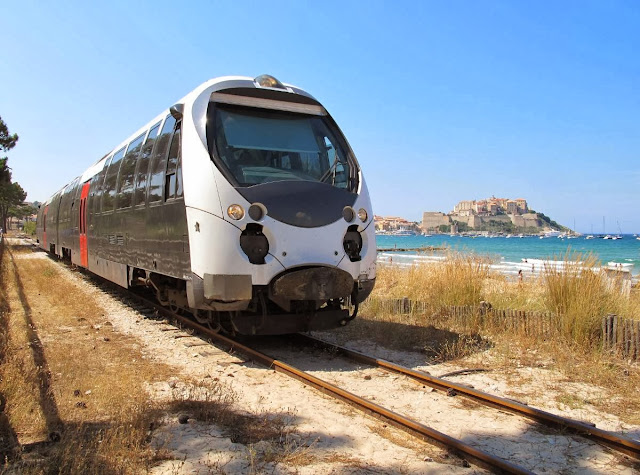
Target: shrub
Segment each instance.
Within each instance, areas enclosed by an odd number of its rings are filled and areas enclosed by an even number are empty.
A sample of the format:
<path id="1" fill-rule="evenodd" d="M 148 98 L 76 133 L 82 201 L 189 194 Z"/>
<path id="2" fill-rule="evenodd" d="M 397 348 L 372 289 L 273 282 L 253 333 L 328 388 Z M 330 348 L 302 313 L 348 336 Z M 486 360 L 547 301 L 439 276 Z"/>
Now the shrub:
<path id="1" fill-rule="evenodd" d="M 562 260 L 563 266 L 544 265 L 542 276 L 544 291 L 544 299 L 547 310 L 557 315 L 557 326 L 561 335 L 568 339 L 577 343 L 589 346 L 598 340 L 600 333 L 602 317 L 609 313 L 625 312 L 630 300 L 619 292 L 610 284 L 609 279 L 600 267 L 597 259 L 591 254 L 584 256 L 582 254 L 569 252 L 563 256 L 553 260 Z"/>
<path id="2" fill-rule="evenodd" d="M 35 236 L 36 232 L 36 223 L 33 221 L 27 221 L 24 226 L 24 230 L 23 228 L 24 233 L 31 236 Z"/>

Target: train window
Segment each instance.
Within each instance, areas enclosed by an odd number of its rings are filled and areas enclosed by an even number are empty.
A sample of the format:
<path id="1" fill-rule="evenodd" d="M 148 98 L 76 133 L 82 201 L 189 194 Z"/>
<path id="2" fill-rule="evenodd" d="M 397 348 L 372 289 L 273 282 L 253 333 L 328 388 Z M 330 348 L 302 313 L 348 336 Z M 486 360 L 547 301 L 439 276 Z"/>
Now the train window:
<path id="1" fill-rule="evenodd" d="M 160 128 L 160 121 L 151 128 L 142 148 L 140 152 L 136 167 L 135 178 L 135 190 L 133 200 L 133 206 L 144 204 L 148 170 L 149 160 L 150 159 L 154 144 Z"/>
<path id="2" fill-rule="evenodd" d="M 166 171 L 166 162 L 167 154 L 176 120 L 170 115 L 168 115 L 162 128 L 162 130 L 156 141 L 150 165 L 148 200 L 149 203 L 160 201 L 163 199 L 163 187 Z"/>
<path id="3" fill-rule="evenodd" d="M 177 167 L 176 179 L 177 183 L 176 188 L 176 198 L 184 196 L 183 195 L 183 191 L 182 170 L 182 158 L 180 155 Z"/>
<path id="4" fill-rule="evenodd" d="M 177 187 L 177 171 L 180 154 L 181 123 L 181 122 L 180 121 L 176 124 L 167 160 L 167 165 L 165 181 L 165 200 L 166 200 L 178 197 L 176 193 Z"/>
<path id="5" fill-rule="evenodd" d="M 130 207 L 132 204 L 132 198 L 134 187 L 135 173 L 136 163 L 141 149 L 145 134 L 142 134 L 132 141 L 129 145 L 121 166 L 118 183 L 117 204 L 118 209 Z"/>
<path id="6" fill-rule="evenodd" d="M 207 125 L 207 137 L 211 155 L 218 166 L 240 186 L 250 186 L 266 182 L 300 180 L 322 182 L 353 191 L 357 188 L 356 165 L 346 152 L 346 147 L 338 129 L 326 119 L 320 117 L 281 111 L 256 109 L 217 104 L 208 110 Z"/>
<path id="7" fill-rule="evenodd" d="M 99 213 L 99 207 L 100 187 L 100 183 L 102 183 L 102 177 L 104 177 L 104 171 L 98 173 L 92 177 L 90 187 L 91 206 L 89 210 L 91 214 Z"/>
<path id="8" fill-rule="evenodd" d="M 115 204 L 116 187 L 118 174 L 122 159 L 124 157 L 125 147 L 123 147 L 115 153 L 107 170 L 104 183 L 102 195 L 102 212 L 113 211 Z"/>

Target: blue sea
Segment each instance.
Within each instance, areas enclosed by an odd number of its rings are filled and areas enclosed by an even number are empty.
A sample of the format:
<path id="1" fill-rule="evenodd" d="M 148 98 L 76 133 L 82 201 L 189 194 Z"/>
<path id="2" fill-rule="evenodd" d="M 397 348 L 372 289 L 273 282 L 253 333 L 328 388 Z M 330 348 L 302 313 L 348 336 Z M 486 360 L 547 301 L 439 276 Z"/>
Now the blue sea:
<path id="1" fill-rule="evenodd" d="M 561 266 L 564 256 L 568 253 L 580 253 L 584 257 L 589 254 L 593 255 L 606 267 L 623 269 L 631 272 L 636 281 L 640 274 L 640 241 L 633 235 L 623 235 L 623 239 L 609 240 L 595 238 L 590 240 L 583 237 L 568 238 L 549 237 L 541 239 L 537 236 L 526 237 L 470 237 L 453 235 L 409 236 L 376 235 L 377 249 L 399 248 L 416 249 L 427 246 L 442 247 L 456 251 L 467 252 L 490 257 L 493 262 L 493 268 L 503 273 L 517 275 L 519 270 L 530 273 L 536 273 L 541 270 L 545 262 Z M 420 253 L 412 250 L 407 252 L 379 252 L 378 261 L 382 263 L 389 262 L 401 265 L 409 265 L 416 262 L 442 259 L 442 252 Z"/>

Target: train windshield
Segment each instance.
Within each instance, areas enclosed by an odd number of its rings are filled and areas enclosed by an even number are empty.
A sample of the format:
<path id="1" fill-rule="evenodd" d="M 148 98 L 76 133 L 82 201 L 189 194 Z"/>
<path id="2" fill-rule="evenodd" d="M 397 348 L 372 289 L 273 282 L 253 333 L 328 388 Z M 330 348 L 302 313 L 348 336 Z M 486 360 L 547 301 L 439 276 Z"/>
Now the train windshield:
<path id="1" fill-rule="evenodd" d="M 234 177 L 237 186 L 245 187 L 269 182 L 298 180 L 322 182 L 355 192 L 356 182 L 355 164 L 349 160 L 344 147 L 337 138 L 340 133 L 321 117 L 296 113 L 242 107 L 217 104 L 215 108 L 210 109 L 208 120 L 208 137 L 212 154 L 215 150 L 220 164 Z"/>

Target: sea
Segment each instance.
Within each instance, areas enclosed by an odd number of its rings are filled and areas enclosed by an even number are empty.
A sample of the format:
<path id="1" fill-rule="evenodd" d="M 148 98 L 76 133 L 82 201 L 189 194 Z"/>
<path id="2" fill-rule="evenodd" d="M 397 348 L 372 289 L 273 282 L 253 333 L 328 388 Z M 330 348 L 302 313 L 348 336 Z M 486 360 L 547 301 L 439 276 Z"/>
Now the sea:
<path id="1" fill-rule="evenodd" d="M 423 252 L 421 248 L 432 247 L 473 254 L 490 258 L 492 262 L 492 268 L 504 274 L 517 276 L 520 270 L 526 276 L 539 273 L 545 266 L 552 265 L 558 267 L 563 265 L 565 256 L 579 254 L 584 258 L 589 255 L 593 255 L 599 261 L 601 266 L 611 269 L 618 269 L 630 274 L 636 283 L 640 276 L 640 242 L 635 234 L 622 235 L 622 239 L 613 240 L 600 238 L 586 239 L 584 235 L 568 238 L 564 237 L 512 236 L 473 236 L 435 234 L 430 236 L 412 235 L 376 235 L 376 242 L 378 253 L 378 262 L 382 264 L 389 263 L 396 265 L 407 266 L 419 262 L 443 260 L 445 251 Z M 410 249 L 407 251 L 384 251 L 384 249 Z"/>

